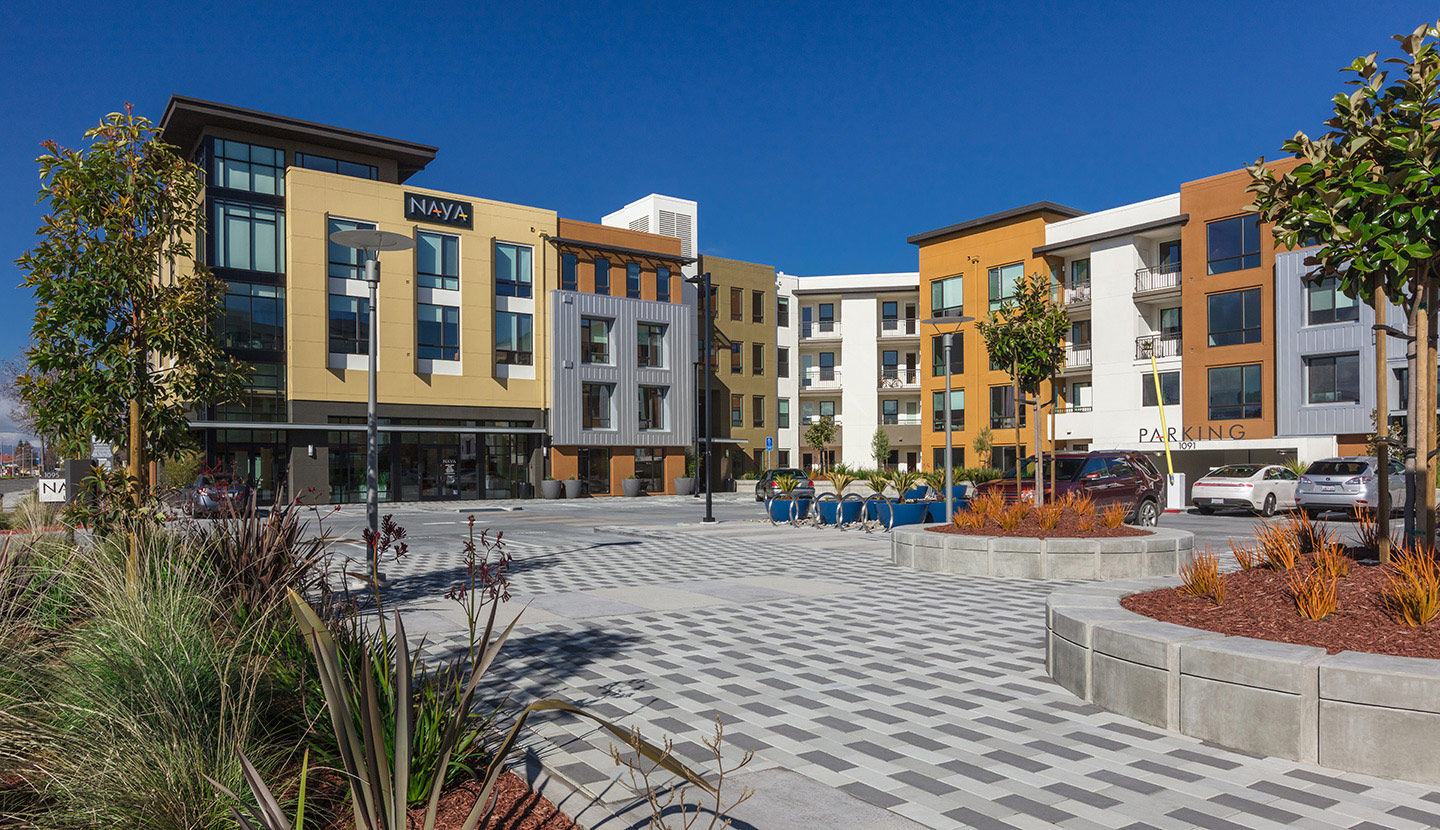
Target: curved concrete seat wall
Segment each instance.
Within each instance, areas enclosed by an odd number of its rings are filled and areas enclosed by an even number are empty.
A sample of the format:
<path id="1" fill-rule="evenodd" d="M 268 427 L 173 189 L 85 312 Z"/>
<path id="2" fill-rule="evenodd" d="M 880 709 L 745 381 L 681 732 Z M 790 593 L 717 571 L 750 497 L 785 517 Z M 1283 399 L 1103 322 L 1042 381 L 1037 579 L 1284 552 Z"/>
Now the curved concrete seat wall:
<path id="1" fill-rule="evenodd" d="M 922 527 L 892 529 L 892 560 L 899 565 L 927 571 L 958 574 L 1032 578 L 1110 580 L 1178 574 L 1180 565 L 1195 556 L 1194 535 L 1186 531 L 1155 527 L 1150 535 L 1107 538 L 1048 538 L 995 537 L 932 532 Z"/>

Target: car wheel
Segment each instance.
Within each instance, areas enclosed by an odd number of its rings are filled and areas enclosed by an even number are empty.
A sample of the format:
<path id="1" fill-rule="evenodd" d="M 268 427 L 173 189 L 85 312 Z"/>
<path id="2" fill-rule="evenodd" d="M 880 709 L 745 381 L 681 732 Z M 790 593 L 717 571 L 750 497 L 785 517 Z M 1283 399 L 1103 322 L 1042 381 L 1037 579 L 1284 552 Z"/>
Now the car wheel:
<path id="1" fill-rule="evenodd" d="M 1214 510 L 1212 507 L 1206 506 L 1197 506 L 1195 509 L 1199 514 L 1207 516 L 1213 514 Z"/>
<path id="2" fill-rule="evenodd" d="M 1260 511 L 1261 516 L 1267 518 L 1274 516 L 1276 509 L 1276 496 L 1272 493 L 1266 496 Z"/>
<path id="3" fill-rule="evenodd" d="M 1158 519 L 1159 511 L 1158 506 L 1154 500 L 1145 499 L 1136 507 L 1136 525 L 1143 527 L 1154 527 L 1158 525 Z"/>

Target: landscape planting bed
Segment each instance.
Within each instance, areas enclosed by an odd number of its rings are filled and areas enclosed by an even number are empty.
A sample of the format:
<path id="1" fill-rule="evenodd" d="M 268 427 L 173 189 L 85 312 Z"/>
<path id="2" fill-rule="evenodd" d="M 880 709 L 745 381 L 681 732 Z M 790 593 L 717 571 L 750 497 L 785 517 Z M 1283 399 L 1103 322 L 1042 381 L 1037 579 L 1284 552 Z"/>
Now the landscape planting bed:
<path id="1" fill-rule="evenodd" d="M 1195 555 L 1193 534 L 1182 530 L 1121 528 L 1133 532 L 1118 536 L 1053 537 L 1045 538 L 969 534 L 952 532 L 953 524 L 893 529 L 892 534 L 892 561 L 902 566 L 934 572 L 1005 577 L 1106 580 L 1177 574 L 1180 566 Z"/>

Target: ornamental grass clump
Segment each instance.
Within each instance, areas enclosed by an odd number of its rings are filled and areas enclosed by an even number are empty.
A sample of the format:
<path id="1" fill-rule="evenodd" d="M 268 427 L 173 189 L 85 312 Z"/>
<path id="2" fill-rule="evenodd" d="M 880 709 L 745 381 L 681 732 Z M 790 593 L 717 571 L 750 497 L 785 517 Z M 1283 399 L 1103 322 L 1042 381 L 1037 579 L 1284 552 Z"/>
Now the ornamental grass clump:
<path id="1" fill-rule="evenodd" d="M 1073 490 L 1062 497 L 1061 502 L 1064 506 L 1065 510 L 1080 518 L 1089 517 L 1093 518 L 1096 514 L 1096 506 L 1092 497 L 1079 491 Z"/>
<path id="2" fill-rule="evenodd" d="M 1224 602 L 1224 582 L 1221 576 L 1217 557 L 1207 549 L 1182 565 L 1180 569 L 1182 584 L 1177 590 L 1182 593 L 1200 597 L 1207 597 L 1217 606 Z"/>
<path id="3" fill-rule="evenodd" d="M 1299 538 L 1283 523 L 1260 523 L 1254 526 L 1262 563 L 1265 567 L 1277 572 L 1287 571 L 1295 567 L 1301 555 Z"/>
<path id="4" fill-rule="evenodd" d="M 1019 503 L 1003 506 L 995 517 L 995 521 L 1002 530 L 1009 532 L 1016 530 L 1023 520 L 1027 512 Z"/>
<path id="5" fill-rule="evenodd" d="M 1396 550 L 1389 567 L 1392 572 L 1382 593 L 1382 600 L 1388 613 L 1396 622 L 1413 627 L 1425 626 L 1440 614 L 1440 570 L 1433 552 L 1417 548 Z"/>
<path id="6" fill-rule="evenodd" d="M 1348 576 L 1352 565 L 1352 561 L 1342 545 L 1332 543 L 1325 546 L 1312 555 L 1312 567 L 1329 578 L 1336 579 Z"/>
<path id="7" fill-rule="evenodd" d="M 1380 525 L 1376 518 L 1376 512 L 1356 504 L 1353 511 L 1355 533 L 1358 539 L 1360 547 L 1369 550 L 1379 550 Z"/>
<path id="8" fill-rule="evenodd" d="M 830 471 L 825 477 L 834 486 L 836 497 L 843 497 L 845 489 L 856 480 L 855 476 L 847 472 L 837 468 Z"/>
<path id="9" fill-rule="evenodd" d="M 1232 538 L 1229 542 L 1231 552 L 1239 566 L 1243 570 L 1249 570 L 1260 566 L 1262 558 L 1258 551 L 1252 546 L 1237 543 Z"/>
<path id="10" fill-rule="evenodd" d="M 1003 497 L 998 492 L 989 492 L 970 501 L 971 512 L 979 516 L 981 525 L 997 520 L 999 515 L 1005 508 Z"/>
<path id="11" fill-rule="evenodd" d="M 957 510 L 952 518 L 953 523 L 962 530 L 977 531 L 983 528 L 987 521 L 986 515 L 972 510 L 965 510 Z"/>
<path id="12" fill-rule="evenodd" d="M 1128 508 L 1123 504 L 1119 503 L 1115 503 L 1104 507 L 1100 514 L 1101 520 L 1104 527 L 1113 529 L 1121 527 L 1124 524 L 1129 512 Z"/>
<path id="13" fill-rule="evenodd" d="M 1053 530 L 1057 528 L 1063 512 L 1064 504 L 1052 501 L 1035 510 L 1036 519 L 1038 527 L 1043 530 Z"/>
<path id="14" fill-rule="evenodd" d="M 1287 589 L 1294 602 L 1298 613 L 1307 619 L 1318 621 L 1326 618 L 1335 611 L 1337 604 L 1337 579 L 1313 568 L 1306 574 L 1297 568 L 1290 572 L 1287 578 Z"/>

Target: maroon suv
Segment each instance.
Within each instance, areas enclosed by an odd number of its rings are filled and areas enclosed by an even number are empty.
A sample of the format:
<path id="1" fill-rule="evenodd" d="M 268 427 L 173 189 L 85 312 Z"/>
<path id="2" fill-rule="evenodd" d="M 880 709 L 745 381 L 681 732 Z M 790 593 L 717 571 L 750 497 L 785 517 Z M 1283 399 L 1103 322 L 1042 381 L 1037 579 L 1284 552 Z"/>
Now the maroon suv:
<path id="1" fill-rule="evenodd" d="M 1140 453 L 1119 451 L 1062 452 L 1045 455 L 1043 485 L 1046 500 L 1075 491 L 1091 496 L 1098 510 L 1116 503 L 1125 504 L 1130 510 L 1128 522 L 1143 526 L 1156 526 L 1161 509 L 1165 481 L 1149 458 Z M 1000 492 L 1007 502 L 1016 500 L 1015 468 L 1011 467 L 1002 478 L 983 483 L 977 487 L 977 495 Z M 1035 486 L 1035 458 L 1030 456 L 1021 462 L 1021 499 L 1033 502 Z M 1055 463 L 1055 493 L 1050 486 L 1052 457 Z"/>

